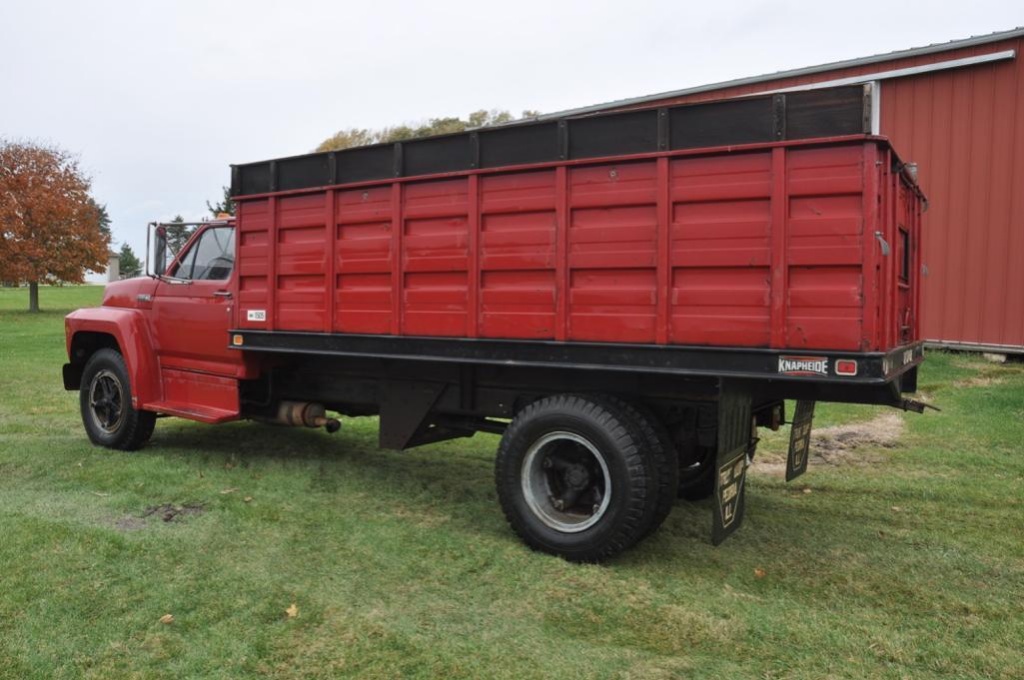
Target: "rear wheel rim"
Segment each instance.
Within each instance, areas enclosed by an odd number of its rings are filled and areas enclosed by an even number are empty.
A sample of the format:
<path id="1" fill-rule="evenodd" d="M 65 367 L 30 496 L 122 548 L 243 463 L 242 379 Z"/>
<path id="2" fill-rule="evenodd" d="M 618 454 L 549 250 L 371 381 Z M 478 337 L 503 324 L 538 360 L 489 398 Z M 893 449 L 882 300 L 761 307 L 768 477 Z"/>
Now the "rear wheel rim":
<path id="1" fill-rule="evenodd" d="M 89 411 L 95 425 L 105 433 L 110 434 L 116 432 L 121 426 L 126 416 L 125 392 L 122 384 L 118 377 L 110 370 L 102 369 L 92 379 L 89 390 Z"/>
<path id="2" fill-rule="evenodd" d="M 575 433 L 555 430 L 536 440 L 525 455 L 521 470 L 521 484 L 524 497 L 529 508 L 540 521 L 550 528 L 563 533 L 578 533 L 596 525 L 607 512 L 612 494 L 611 478 L 604 455 L 592 442 Z"/>

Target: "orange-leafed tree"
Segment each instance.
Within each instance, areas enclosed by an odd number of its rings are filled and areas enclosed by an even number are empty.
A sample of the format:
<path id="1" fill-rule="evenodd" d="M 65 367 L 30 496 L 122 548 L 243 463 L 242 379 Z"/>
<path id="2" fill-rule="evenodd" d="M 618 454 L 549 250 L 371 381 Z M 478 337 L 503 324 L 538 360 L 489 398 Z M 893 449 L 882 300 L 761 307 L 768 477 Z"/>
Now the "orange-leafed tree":
<path id="1" fill-rule="evenodd" d="M 0 281 L 29 282 L 30 291 L 29 310 L 38 311 L 38 283 L 83 282 L 86 271 L 103 271 L 109 259 L 110 234 L 101 228 L 102 208 L 89 196 L 90 181 L 80 168 L 76 158 L 64 150 L 48 145 L 0 140 Z"/>

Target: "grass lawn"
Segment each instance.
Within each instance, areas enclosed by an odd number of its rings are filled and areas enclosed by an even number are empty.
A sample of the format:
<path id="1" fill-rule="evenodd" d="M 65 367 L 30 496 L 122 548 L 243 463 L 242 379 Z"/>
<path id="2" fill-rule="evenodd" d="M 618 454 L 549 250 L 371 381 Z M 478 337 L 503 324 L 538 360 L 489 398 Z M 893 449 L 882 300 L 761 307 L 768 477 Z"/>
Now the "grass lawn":
<path id="1" fill-rule="evenodd" d="M 821 405 L 817 427 L 838 426 L 821 450 L 825 460 L 789 486 L 778 475 L 785 433 L 768 435 L 749 481 L 746 524 L 720 548 L 710 546 L 710 505 L 679 503 L 659 533 L 625 555 L 601 566 L 578 566 L 525 549 L 506 526 L 494 496 L 492 464 L 497 438 L 485 435 L 401 453 L 377 451 L 373 419 L 349 420 L 338 435 L 244 423 L 213 427 L 176 419 L 160 420 L 150 446 L 132 454 L 91 447 L 79 421 L 77 394 L 64 392 L 59 375 L 64 358 L 63 313 L 99 303 L 100 287 L 42 288 L 43 314 L 27 314 L 27 290 L 0 289 L 0 678 L 224 677 L 615 677 L 772 678 L 879 677 L 1024 678 L 1024 364 L 992 365 L 970 355 L 930 353 L 921 378 L 921 390 L 944 411 L 879 419 L 887 410 Z M 883 423 L 890 438 L 872 438 Z"/>

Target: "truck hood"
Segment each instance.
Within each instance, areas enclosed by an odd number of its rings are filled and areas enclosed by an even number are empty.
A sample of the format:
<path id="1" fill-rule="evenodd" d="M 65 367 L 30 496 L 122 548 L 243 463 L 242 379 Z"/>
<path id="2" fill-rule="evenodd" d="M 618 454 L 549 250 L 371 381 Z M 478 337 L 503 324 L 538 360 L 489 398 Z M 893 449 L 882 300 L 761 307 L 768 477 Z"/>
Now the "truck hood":
<path id="1" fill-rule="evenodd" d="M 149 308 L 151 304 L 151 299 L 158 284 L 157 280 L 149 277 L 137 277 L 109 283 L 105 287 L 102 306 L 109 307 L 134 308 Z"/>

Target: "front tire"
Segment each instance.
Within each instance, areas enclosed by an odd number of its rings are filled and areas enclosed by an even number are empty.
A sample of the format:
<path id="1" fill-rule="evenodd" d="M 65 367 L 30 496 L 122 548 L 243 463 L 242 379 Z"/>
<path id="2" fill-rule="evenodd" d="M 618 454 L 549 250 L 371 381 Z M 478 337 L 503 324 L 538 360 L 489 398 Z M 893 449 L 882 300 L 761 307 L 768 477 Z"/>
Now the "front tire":
<path id="1" fill-rule="evenodd" d="M 657 466 L 643 432 L 629 412 L 611 400 L 573 395 L 560 395 L 533 402 L 518 414 L 502 437 L 496 462 L 496 482 L 499 499 L 510 526 L 529 547 L 577 562 L 593 562 L 608 558 L 632 546 L 648 532 L 658 512 Z"/>
<path id="2" fill-rule="evenodd" d="M 148 441 L 154 430 L 156 413 L 135 409 L 132 404 L 131 387 L 126 366 L 122 355 L 114 349 L 105 348 L 97 351 L 89 358 L 84 369 L 80 390 L 80 407 L 84 427 L 92 443 L 109 448 L 123 450 L 136 450 Z"/>

